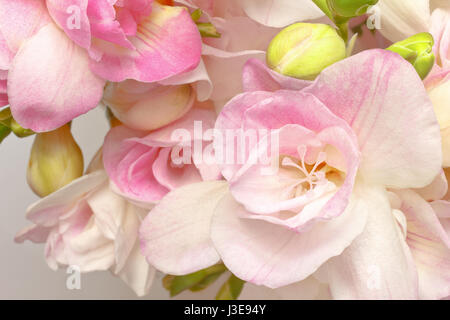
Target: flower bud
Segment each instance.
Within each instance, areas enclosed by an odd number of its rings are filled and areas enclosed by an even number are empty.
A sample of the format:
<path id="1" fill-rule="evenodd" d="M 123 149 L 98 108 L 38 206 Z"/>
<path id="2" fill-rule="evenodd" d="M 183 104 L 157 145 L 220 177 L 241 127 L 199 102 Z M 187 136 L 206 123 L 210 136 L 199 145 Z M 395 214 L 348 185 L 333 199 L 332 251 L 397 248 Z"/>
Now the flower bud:
<path id="1" fill-rule="evenodd" d="M 334 15 L 338 17 L 349 18 L 360 16 L 366 13 L 369 7 L 377 4 L 378 0 L 327 0 L 328 7 Z"/>
<path id="2" fill-rule="evenodd" d="M 296 23 L 284 29 L 274 37 L 268 48 L 267 55 L 267 63 L 270 68 L 284 75 L 307 80 L 312 80 L 324 69 L 334 63 L 346 57 L 346 48 L 345 43 L 342 38 L 338 35 L 335 29 L 328 25 L 322 24 Z"/>
<path id="3" fill-rule="evenodd" d="M 422 79 L 426 77 L 433 67 L 435 60 L 435 56 L 433 52 L 433 48 L 434 42 L 432 35 L 428 33 L 420 33 L 406 39 L 396 43 L 387 48 L 387 50 L 398 53 L 412 64 Z"/>
<path id="4" fill-rule="evenodd" d="M 42 197 L 46 196 L 59 189 L 82 175 L 84 166 L 82 152 L 72 136 L 69 123 L 54 131 L 36 134 L 32 148 L 27 173 L 28 184 L 35 193 Z"/>
<path id="5" fill-rule="evenodd" d="M 130 128 L 147 131 L 157 129 L 166 125 L 180 118 L 190 110 L 193 105 L 195 99 L 195 95 L 190 85 L 164 86 L 157 84 L 142 83 L 132 80 L 127 80 L 120 83 L 110 83 L 106 86 L 103 101 L 108 106 L 115 117 Z"/>

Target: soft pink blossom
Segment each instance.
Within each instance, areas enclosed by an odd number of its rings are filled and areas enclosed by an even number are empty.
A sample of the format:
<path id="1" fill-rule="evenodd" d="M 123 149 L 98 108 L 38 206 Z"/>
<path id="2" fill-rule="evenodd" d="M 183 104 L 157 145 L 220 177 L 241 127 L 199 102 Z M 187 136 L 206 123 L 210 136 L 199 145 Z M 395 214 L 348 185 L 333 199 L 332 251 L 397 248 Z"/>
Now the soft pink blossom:
<path id="1" fill-rule="evenodd" d="M 27 210 L 27 217 L 34 224 L 17 234 L 16 241 L 21 242 L 28 240 L 37 243 L 45 243 L 45 257 L 48 264 L 54 270 L 61 266 L 76 266 L 82 272 L 109 270 L 122 279 L 140 296 L 148 293 L 154 274 L 154 270 L 146 261 L 139 251 L 138 231 L 141 221 L 147 215 L 147 210 L 135 206 L 110 190 L 108 178 L 103 170 L 97 170 L 82 177 L 34 204 Z"/>
<path id="2" fill-rule="evenodd" d="M 197 137 L 194 133 L 194 122 L 199 121 L 204 131 L 213 128 L 215 119 L 215 112 L 209 109 L 193 108 L 182 118 L 166 126 L 151 132 L 134 130 L 124 126 L 114 127 L 107 135 L 104 146 L 104 165 L 116 191 L 134 201 L 150 204 L 157 202 L 169 192 L 183 185 L 208 180 L 218 179 L 220 175 L 217 165 L 208 165 L 194 156 L 195 145 L 199 143 L 202 149 L 204 144 L 210 144 L 212 137 Z M 184 160 L 180 163 L 174 162 L 174 157 L 183 159 L 187 156 L 189 163 Z M 182 130 L 187 136 L 175 136 L 176 130 Z M 188 148 L 192 154 L 188 156 L 182 153 L 187 152 Z M 181 149 L 180 144 L 187 147 Z"/>
<path id="3" fill-rule="evenodd" d="M 7 91 L 13 115 L 22 126 L 38 131 L 45 131 L 54 129 L 97 106 L 102 96 L 105 80 L 116 81 L 131 79 L 146 82 L 154 82 L 164 80 L 196 68 L 200 61 L 201 49 L 201 38 L 197 28 L 186 9 L 181 7 L 164 6 L 152 0 L 132 0 L 128 1 L 114 0 L 63 0 L 20 0 L 14 1 L 0 0 L 0 69 L 8 71 L 8 82 Z"/>
<path id="4" fill-rule="evenodd" d="M 274 288 L 285 286 L 305 279 L 318 271 L 333 280 L 329 285 L 333 298 L 384 298 L 413 299 L 419 296 L 417 271 L 412 254 L 398 229 L 392 210 L 387 189 L 421 188 L 431 183 L 440 170 L 441 162 L 439 127 L 430 101 L 421 80 L 412 66 L 396 54 L 380 50 L 370 50 L 351 57 L 329 67 L 310 85 L 300 90 L 275 90 L 272 80 L 278 79 L 269 74 L 262 83 L 257 77 L 255 87 L 269 85 L 269 91 L 248 92 L 237 96 L 224 107 L 216 122 L 216 129 L 267 129 L 271 130 L 244 154 L 248 161 L 243 164 L 231 163 L 221 166 L 226 181 L 203 182 L 184 186 L 168 193 L 144 220 L 140 230 L 142 251 L 152 265 L 169 274 L 186 274 L 209 266 L 221 260 L 238 277 L 249 282 Z M 270 143 L 274 134 L 279 136 L 280 157 L 273 157 L 280 165 L 280 169 L 269 174 L 262 174 L 262 169 L 270 169 L 271 165 L 251 161 L 261 152 L 271 154 Z M 368 284 L 373 267 L 383 276 L 382 280 L 374 286 Z M 225 149 L 236 147 L 225 139 Z M 287 82 L 288 86 L 304 85 Z M 258 75 L 263 69 L 253 72 Z"/>

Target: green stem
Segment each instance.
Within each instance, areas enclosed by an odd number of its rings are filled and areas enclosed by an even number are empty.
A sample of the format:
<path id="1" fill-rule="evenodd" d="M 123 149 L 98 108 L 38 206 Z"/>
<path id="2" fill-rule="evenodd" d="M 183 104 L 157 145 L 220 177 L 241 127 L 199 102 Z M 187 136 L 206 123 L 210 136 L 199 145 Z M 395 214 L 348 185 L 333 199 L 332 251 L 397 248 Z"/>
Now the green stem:
<path id="1" fill-rule="evenodd" d="M 340 36 L 341 36 L 346 44 L 348 41 L 349 32 L 348 27 L 348 22 L 346 22 L 344 23 L 336 24 L 338 28 Z"/>
<path id="2" fill-rule="evenodd" d="M 331 19 L 333 21 L 334 21 L 333 16 L 327 4 L 327 0 L 311 0 Z"/>

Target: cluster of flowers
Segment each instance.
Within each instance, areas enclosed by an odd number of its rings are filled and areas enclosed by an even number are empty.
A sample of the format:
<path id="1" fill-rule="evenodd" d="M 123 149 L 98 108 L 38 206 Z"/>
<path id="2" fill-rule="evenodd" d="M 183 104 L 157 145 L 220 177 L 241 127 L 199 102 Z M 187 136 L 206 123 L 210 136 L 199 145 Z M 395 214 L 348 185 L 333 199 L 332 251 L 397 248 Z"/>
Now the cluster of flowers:
<path id="1" fill-rule="evenodd" d="M 139 295 L 148 294 L 156 271 L 165 273 L 164 284 L 174 294 L 186 289 L 200 290 L 227 272 L 229 276 L 217 298 L 237 298 L 243 287 L 270 291 L 282 298 L 329 299 L 441 299 L 450 296 L 450 196 L 448 189 L 450 158 L 450 1 L 435 0 L 0 0 L 0 106 L 0 138 L 35 135 L 27 176 L 30 186 L 42 199 L 28 208 L 27 217 L 33 224 L 17 234 L 16 240 L 45 243 L 45 257 L 51 269 L 75 264 L 83 272 L 107 269 L 127 283 Z M 85 172 L 81 152 L 71 134 L 70 121 L 96 107 L 106 109 L 112 126 L 99 151 Z M 368 30 L 366 20 L 377 26 L 379 30 Z"/>

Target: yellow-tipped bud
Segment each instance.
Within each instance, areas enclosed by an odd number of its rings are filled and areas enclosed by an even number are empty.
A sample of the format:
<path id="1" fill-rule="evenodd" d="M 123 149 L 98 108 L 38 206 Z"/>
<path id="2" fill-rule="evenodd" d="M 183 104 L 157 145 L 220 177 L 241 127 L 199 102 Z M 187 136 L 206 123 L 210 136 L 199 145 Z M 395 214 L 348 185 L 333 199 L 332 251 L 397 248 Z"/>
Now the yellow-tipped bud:
<path id="1" fill-rule="evenodd" d="M 82 152 L 71 134 L 70 125 L 67 124 L 62 127 L 54 131 L 36 134 L 32 148 L 27 173 L 28 184 L 35 193 L 42 197 L 49 195 L 82 175 L 84 166 Z"/>
<path id="2" fill-rule="evenodd" d="M 322 24 L 296 23 L 284 29 L 274 37 L 267 50 L 267 63 L 270 68 L 284 75 L 307 80 L 312 80 L 324 69 L 334 63 L 346 57 L 346 46 L 344 41 L 338 34 L 335 29 L 328 25 Z"/>

